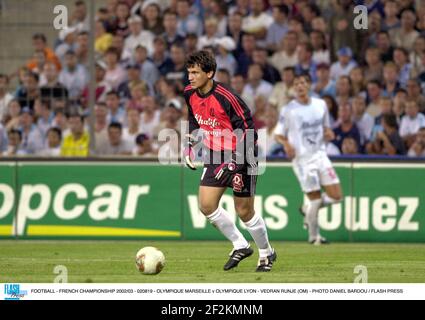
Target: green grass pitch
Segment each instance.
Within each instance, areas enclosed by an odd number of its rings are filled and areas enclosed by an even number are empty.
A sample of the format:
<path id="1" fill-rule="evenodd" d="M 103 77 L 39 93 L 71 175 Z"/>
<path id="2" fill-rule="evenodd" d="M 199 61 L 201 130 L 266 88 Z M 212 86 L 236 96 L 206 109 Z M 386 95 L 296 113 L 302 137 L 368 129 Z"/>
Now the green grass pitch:
<path id="1" fill-rule="evenodd" d="M 25 283 L 29 282 L 52 283 L 57 276 L 54 272 L 55 265 L 67 266 L 69 282 L 76 283 L 92 282 L 99 283 L 235 283 L 351 283 L 356 276 L 353 269 L 359 264 L 367 267 L 369 283 L 412 283 L 425 282 L 425 244 L 408 244 L 334 243 L 328 246 L 315 247 L 306 243 L 290 242 L 273 242 L 279 256 L 271 273 L 261 274 L 254 272 L 258 257 L 257 253 L 240 263 L 239 267 L 227 272 L 221 270 L 231 248 L 228 242 L 192 241 L 55 241 L 22 241 L 0 240 L 0 283 Z M 155 246 L 163 251 L 166 257 L 166 266 L 159 275 L 149 276 L 140 274 L 135 267 L 134 259 L 137 250 L 145 246 Z"/>

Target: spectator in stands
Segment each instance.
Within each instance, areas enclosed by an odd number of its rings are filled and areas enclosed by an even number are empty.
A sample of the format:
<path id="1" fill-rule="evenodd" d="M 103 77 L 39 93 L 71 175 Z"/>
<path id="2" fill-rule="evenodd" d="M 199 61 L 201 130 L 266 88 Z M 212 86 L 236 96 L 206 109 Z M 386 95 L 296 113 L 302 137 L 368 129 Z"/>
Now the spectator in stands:
<path id="1" fill-rule="evenodd" d="M 40 92 L 38 87 L 39 77 L 38 75 L 32 72 L 26 72 L 23 78 L 23 83 L 21 87 L 16 91 L 15 97 L 19 102 L 21 106 L 28 106 L 32 110 L 34 105 L 35 99 L 40 96 Z"/>
<path id="2" fill-rule="evenodd" d="M 94 109 L 95 119 L 94 129 L 95 139 L 95 153 L 99 155 L 99 152 L 105 148 L 108 143 L 108 134 L 107 130 L 108 124 L 107 120 L 108 110 L 106 103 L 102 102 L 97 102 Z"/>
<path id="3" fill-rule="evenodd" d="M 282 81 L 275 84 L 272 92 L 268 100 L 269 104 L 278 110 L 287 105 L 294 97 L 293 87 L 293 83 L 295 78 L 295 69 L 292 67 L 287 67 L 283 69 L 281 77 Z"/>
<path id="4" fill-rule="evenodd" d="M 132 97 L 132 93 L 131 93 L 133 88 L 139 85 L 142 85 L 145 89 L 146 90 L 145 94 L 147 94 L 148 88 L 146 83 L 142 80 L 141 79 L 141 69 L 140 65 L 136 64 L 129 64 L 126 69 L 128 78 L 125 82 L 121 83 L 117 91 L 119 95 L 121 101 L 126 101 L 131 99 Z"/>
<path id="5" fill-rule="evenodd" d="M 265 97 L 269 97 L 273 90 L 272 84 L 264 80 L 263 79 L 263 72 L 261 66 L 258 64 L 250 64 L 248 72 L 248 82 L 244 88 L 243 95 L 249 95 L 255 98 L 261 95 Z"/>
<path id="6" fill-rule="evenodd" d="M 70 51 L 75 51 L 77 48 L 76 38 L 77 34 L 77 29 L 72 27 L 67 27 L 69 28 L 62 29 L 59 33 L 59 40 L 62 42 L 56 47 L 55 52 L 61 63 L 63 65 L 65 62 L 66 53 Z"/>
<path id="7" fill-rule="evenodd" d="M 366 97 L 366 83 L 365 81 L 363 68 L 359 67 L 354 67 L 350 72 L 349 77 L 351 81 L 352 94 L 355 96 L 360 94 L 365 97 Z"/>
<path id="8" fill-rule="evenodd" d="M 43 144 L 44 138 L 42 134 L 35 124 L 34 125 L 33 113 L 28 107 L 24 107 L 21 111 L 20 120 L 20 127 L 19 129 L 22 135 L 22 149 L 28 154 L 35 154 L 43 148 Z"/>
<path id="9" fill-rule="evenodd" d="M 65 55 L 64 63 L 64 67 L 61 71 L 58 79 L 60 83 L 64 85 L 68 92 L 70 100 L 75 101 L 79 101 L 83 91 L 88 82 L 89 77 L 86 68 L 82 65 L 78 63 L 77 57 L 74 51 L 68 51 Z"/>
<path id="10" fill-rule="evenodd" d="M 154 1 L 145 1 L 142 7 L 143 26 L 144 30 L 148 31 L 155 35 L 159 35 L 163 33 L 164 29 L 161 16 L 161 9 L 158 3 Z"/>
<path id="11" fill-rule="evenodd" d="M 348 102 L 344 102 L 346 103 L 340 105 L 338 109 L 338 121 L 339 125 L 333 130 L 335 134 L 335 139 L 331 142 L 336 145 L 341 152 L 342 150 L 342 144 L 344 139 L 348 137 L 353 138 L 356 142 L 359 147 L 361 142 L 361 140 L 359 131 L 356 125 L 353 121 L 352 110 L 351 106 Z"/>
<path id="12" fill-rule="evenodd" d="M 167 46 L 166 42 L 163 37 L 159 36 L 156 36 L 153 43 L 154 49 L 154 51 L 152 55 L 151 54 L 151 59 L 157 69 L 161 75 L 165 75 L 164 70 L 165 70 L 171 67 L 172 63 L 171 58 L 170 60 L 168 49 L 167 51 Z"/>
<path id="13" fill-rule="evenodd" d="M 135 140 L 138 134 L 142 132 L 140 124 L 140 111 L 137 109 L 133 108 L 129 108 L 128 110 L 127 108 L 127 126 L 123 128 L 123 132 L 122 133 L 123 139 L 129 141 L 132 146 L 132 150 L 135 146 Z"/>
<path id="14" fill-rule="evenodd" d="M 287 6 L 282 4 L 283 5 L 276 5 L 272 7 L 273 22 L 267 30 L 267 34 L 266 39 L 267 49 L 271 51 L 276 51 L 279 47 L 281 43 L 283 38 L 288 31 L 288 24 L 287 20 L 288 18 L 289 10 Z"/>
<path id="15" fill-rule="evenodd" d="M 385 130 L 378 132 L 375 138 L 372 142 L 367 145 L 367 154 L 390 155 L 405 155 L 405 148 L 404 143 L 398 132 L 398 128 L 396 119 L 393 114 L 386 114 L 382 117 L 381 124 Z"/>
<path id="16" fill-rule="evenodd" d="M 385 17 L 383 23 L 383 30 L 385 30 L 385 32 L 389 31 L 393 29 L 396 29 L 400 27 L 400 21 L 398 17 L 399 10 L 398 9 L 398 5 L 396 1 L 394 0 L 389 0 L 385 2 L 384 9 Z"/>
<path id="17" fill-rule="evenodd" d="M 116 49 L 111 48 L 106 51 L 105 55 L 106 71 L 105 78 L 104 78 L 106 82 L 112 89 L 116 90 L 122 82 L 124 82 L 126 78 L 126 73 L 119 63 L 120 56 Z"/>
<path id="18" fill-rule="evenodd" d="M 196 49 L 201 50 L 208 46 L 214 46 L 216 42 L 217 39 L 219 39 L 218 34 L 217 36 L 218 23 L 217 19 L 214 17 L 210 17 L 205 20 L 204 24 L 205 34 L 200 36 L 197 44 L 198 48 Z"/>
<path id="19" fill-rule="evenodd" d="M 374 119 L 371 115 L 366 112 L 366 101 L 364 97 L 360 95 L 358 95 L 353 98 L 352 104 L 353 110 L 353 120 L 359 130 L 361 141 L 360 141 L 362 146 L 366 144 L 369 140 L 371 138 L 372 130 L 374 126 Z"/>
<path id="20" fill-rule="evenodd" d="M 389 97 L 382 96 L 378 99 L 377 106 L 377 112 L 375 117 L 374 118 L 374 126 L 372 130 L 371 140 L 375 139 L 377 133 L 383 131 L 384 129 L 382 125 L 382 119 L 384 115 L 388 114 L 392 114 L 392 106 L 393 102 L 392 101 Z"/>
<path id="21" fill-rule="evenodd" d="M 352 59 L 353 55 L 351 48 L 347 47 L 342 47 L 344 48 L 339 49 L 337 53 L 338 55 L 338 61 L 332 64 L 330 72 L 331 74 L 331 78 L 335 80 L 336 80 L 341 76 L 346 75 L 348 76 L 350 72 L 353 68 L 357 66 L 357 63 Z"/>
<path id="22" fill-rule="evenodd" d="M 132 154 L 135 156 L 149 158 L 153 158 L 157 156 L 157 151 L 153 148 L 152 144 L 152 140 L 150 139 L 148 135 L 142 133 L 142 134 L 137 135 L 136 139 L 135 140 L 136 147 L 133 149 Z"/>
<path id="23" fill-rule="evenodd" d="M 87 67 L 88 67 L 89 47 L 89 33 L 86 31 L 81 31 L 77 36 L 77 41 L 76 39 L 77 44 L 76 53 L 78 60 L 79 63 Z"/>
<path id="24" fill-rule="evenodd" d="M 414 78 L 412 78 L 408 80 L 406 88 L 407 94 L 407 99 L 409 100 L 413 100 L 417 103 L 419 110 L 419 112 L 425 113 L 425 98 L 421 91 L 422 91 L 420 84 L 418 80 Z"/>
<path id="25" fill-rule="evenodd" d="M 129 28 L 131 33 L 125 40 L 124 49 L 125 55 L 132 56 L 137 46 L 144 46 L 147 50 L 149 55 L 153 53 L 153 43 L 154 35 L 149 31 L 143 30 L 142 19 L 138 16 L 133 16 L 128 19 Z"/>
<path id="26" fill-rule="evenodd" d="M 338 105 L 334 97 L 330 95 L 324 95 L 322 98 L 326 103 L 328 110 L 329 114 L 330 126 L 332 129 L 335 128 L 338 124 L 337 119 L 338 121 Z"/>
<path id="27" fill-rule="evenodd" d="M 160 119 L 161 113 L 158 109 L 154 97 L 150 96 L 144 96 L 142 100 L 143 111 L 140 118 L 140 124 L 141 132 L 146 134 L 150 137 L 153 137 L 155 128 L 160 124 Z M 174 98 L 169 100 L 170 101 L 174 101 Z"/>
<path id="28" fill-rule="evenodd" d="M 393 52 L 394 48 L 391 44 L 391 40 L 389 35 L 387 31 L 381 31 L 377 34 L 376 45 L 380 52 L 380 58 L 384 64 L 388 62 L 393 60 Z"/>
<path id="29" fill-rule="evenodd" d="M 219 70 L 218 68 L 215 77 L 215 79 L 216 81 L 221 83 L 228 87 L 232 86 L 231 85 L 231 76 L 228 70 L 223 68 L 220 68 Z"/>
<path id="30" fill-rule="evenodd" d="M 42 136 L 44 142 L 44 138 L 47 136 L 47 132 L 52 125 L 54 116 L 52 112 L 51 111 L 51 105 L 49 100 L 36 99 L 34 106 L 34 113 L 37 120 L 36 121 L 36 125 Z"/>
<path id="31" fill-rule="evenodd" d="M 106 27 L 104 22 L 100 21 L 96 21 L 95 24 L 95 50 L 98 54 L 102 55 L 111 47 L 113 36 L 112 34 L 107 32 Z"/>
<path id="32" fill-rule="evenodd" d="M 312 89 L 315 93 L 321 97 L 325 95 L 330 95 L 334 97 L 336 96 L 336 85 L 335 81 L 330 78 L 330 70 L 329 65 L 324 63 L 321 63 L 317 65 L 316 69 L 317 81 L 312 85 Z"/>
<path id="33" fill-rule="evenodd" d="M 183 46 L 177 44 L 173 44 L 170 51 L 171 55 L 171 59 L 173 64 L 171 69 L 167 70 L 165 75 L 166 79 L 174 81 L 178 86 L 179 90 L 182 91 L 184 87 L 188 82 L 188 78 L 187 71 L 185 64 L 186 57 L 185 56 L 185 51 Z"/>
<path id="34" fill-rule="evenodd" d="M 292 31 L 288 31 L 288 32 L 285 36 L 282 41 L 282 46 L 280 50 L 275 52 L 270 59 L 270 63 L 278 70 L 282 70 L 286 67 L 295 67 L 298 63 L 298 53 L 297 55 L 298 39 L 296 33 Z"/>
<path id="35" fill-rule="evenodd" d="M 336 85 L 336 101 L 337 101 L 339 105 L 351 102 L 351 98 L 353 95 L 351 83 L 351 79 L 347 76 L 342 76 L 337 80 Z"/>
<path id="36" fill-rule="evenodd" d="M 69 134 L 70 133 L 70 129 L 68 127 L 67 117 L 66 117 L 64 108 L 57 108 L 55 109 L 54 110 L 54 118 L 52 123 L 52 127 L 56 127 L 60 129 L 63 137 Z"/>
<path id="37" fill-rule="evenodd" d="M 57 157 L 61 155 L 61 147 L 62 133 L 60 129 L 56 127 L 51 127 L 47 132 L 46 142 L 46 147 L 41 150 L 38 154 L 39 156 L 52 157 Z"/>
<path id="38" fill-rule="evenodd" d="M 6 75 L 2 74 L 0 74 L 0 122 L 2 122 L 8 112 L 8 106 L 10 102 L 13 98 L 13 95 L 8 91 L 10 90 L 9 85 L 9 79 Z"/>
<path id="39" fill-rule="evenodd" d="M 246 81 L 244 77 L 240 74 L 237 74 L 231 78 L 231 87 L 235 93 L 241 97 L 245 102 L 250 110 L 253 112 L 255 111 L 254 101 L 254 97 L 250 92 L 244 91 L 244 89 L 246 85 Z"/>
<path id="40" fill-rule="evenodd" d="M 190 4 L 189 0 L 177 0 L 176 10 L 178 17 L 178 22 L 177 27 L 178 33 L 184 36 L 190 33 L 194 33 L 200 36 L 203 32 L 202 24 L 198 17 L 190 12 Z"/>
<path id="41" fill-rule="evenodd" d="M 417 133 L 416 138 L 414 142 L 408 151 L 408 156 L 411 157 L 425 157 L 425 127 L 421 127 Z"/>
<path id="42" fill-rule="evenodd" d="M 184 45 L 185 51 L 187 56 L 189 56 L 197 51 L 198 45 L 198 37 L 197 35 L 193 33 L 188 33 L 190 34 L 187 34 L 184 40 Z"/>
<path id="43" fill-rule="evenodd" d="M 173 44 L 182 44 L 184 41 L 184 37 L 179 32 L 178 27 L 177 29 L 178 24 L 178 20 L 177 13 L 170 9 L 168 9 L 164 11 L 163 20 L 164 32 L 162 35 L 167 45 L 167 49 L 170 49 Z M 197 34 L 199 33 L 194 33 Z"/>
<path id="44" fill-rule="evenodd" d="M 89 150 L 90 144 L 90 138 L 88 132 L 84 128 L 84 117 L 75 113 L 73 113 L 68 116 L 69 129 L 70 127 L 70 133 L 64 137 L 63 142 L 61 148 L 61 156 L 68 157 L 87 157 L 91 151 Z"/>
<path id="45" fill-rule="evenodd" d="M 240 12 L 234 12 L 229 15 L 228 20 L 228 24 L 227 28 L 226 35 L 232 38 L 234 41 L 236 45 L 236 49 L 234 52 L 235 57 L 239 57 L 239 55 L 243 52 L 242 43 L 242 38 L 245 33 L 242 30 L 242 16 Z M 255 38 L 254 41 L 255 43 Z"/>
<path id="46" fill-rule="evenodd" d="M 242 51 L 234 58 L 236 58 L 238 63 L 238 67 L 236 73 L 242 74 L 245 78 L 247 75 L 249 66 L 253 63 L 253 53 L 255 49 L 256 45 L 255 36 L 251 34 L 247 33 L 245 33 L 242 37 Z"/>
<path id="47" fill-rule="evenodd" d="M 253 57 L 253 63 L 261 66 L 263 73 L 263 79 L 268 82 L 274 85 L 275 84 L 281 80 L 281 78 L 278 70 L 268 63 L 267 58 L 267 50 L 264 48 L 258 47 L 254 50 L 253 54 L 252 59 Z"/>
<path id="48" fill-rule="evenodd" d="M 326 64 L 330 64 L 331 62 L 330 52 L 327 45 L 326 41 L 326 37 L 324 33 L 320 31 L 317 31 L 313 30 L 310 34 L 310 41 L 312 45 L 313 49 L 313 55 L 312 60 L 313 58 L 314 63 L 319 64 L 321 63 Z"/>
<path id="49" fill-rule="evenodd" d="M 181 128 L 180 126 L 180 122 L 182 115 L 182 103 L 177 99 L 172 99 L 168 104 L 161 114 L 163 119 L 159 125 L 153 130 L 153 136 L 155 140 L 157 140 L 162 130 L 166 129 L 170 129 L 176 132 L 180 132 Z M 179 149 L 178 148 L 172 148 L 174 151 Z M 164 140 L 159 142 L 165 142 Z M 176 141 L 172 142 L 175 143 Z"/>
<path id="50" fill-rule="evenodd" d="M 154 88 L 155 84 L 158 80 L 160 75 L 158 70 L 155 65 L 148 57 L 148 53 L 147 49 L 143 46 L 140 45 L 136 47 L 134 54 L 134 63 L 139 65 L 141 69 L 141 78 L 147 85 L 149 89 L 150 94 L 153 95 L 154 93 Z"/>
<path id="51" fill-rule="evenodd" d="M 415 29 L 416 20 L 416 16 L 414 10 L 410 9 L 406 9 L 401 12 L 401 23 L 400 27 L 394 28 L 390 31 L 390 35 L 393 42 L 395 46 L 404 48 L 404 49 L 409 51 L 413 49 L 414 43 L 419 34 Z"/>
<path id="52" fill-rule="evenodd" d="M 383 79 L 384 77 L 383 86 L 383 95 L 390 97 L 394 97 L 397 91 L 400 87 L 400 84 L 398 80 L 398 69 L 395 63 L 393 62 L 387 62 L 384 67 L 383 72 Z"/>
<path id="53" fill-rule="evenodd" d="M 381 83 L 376 80 L 372 80 L 367 83 L 367 95 L 366 99 L 367 105 L 367 110 L 366 110 L 372 117 L 376 117 L 379 113 L 380 111 L 379 102 L 382 95 L 382 90 Z"/>
<path id="54" fill-rule="evenodd" d="M 97 102 L 106 102 L 106 96 L 107 92 L 111 91 L 112 89 L 108 82 L 105 81 L 106 70 L 107 68 L 106 64 L 102 61 L 96 62 L 95 75 L 96 79 L 95 100 Z M 88 102 L 89 88 L 87 84 L 82 93 L 81 101 L 83 106 L 87 107 Z"/>
<path id="55" fill-rule="evenodd" d="M 343 139 L 342 146 L 342 155 L 358 155 L 359 153 L 359 146 L 354 138 L 350 137 L 347 137 Z"/>
<path id="56" fill-rule="evenodd" d="M 123 37 L 124 38 L 126 38 L 130 33 L 128 22 L 128 20 L 130 16 L 130 7 L 128 3 L 124 1 L 119 1 L 115 8 L 115 16 L 114 33 Z"/>
<path id="57" fill-rule="evenodd" d="M 106 98 L 106 105 L 108 109 L 108 111 L 107 122 L 110 123 L 115 122 L 123 124 L 125 123 L 125 111 L 120 102 L 119 96 L 117 92 L 112 90 L 107 93 Z"/>
<path id="58" fill-rule="evenodd" d="M 61 66 L 60 62 L 58 58 L 55 54 L 53 50 L 47 46 L 47 39 L 45 35 L 41 33 L 37 33 L 33 35 L 32 39 L 32 43 L 34 50 L 34 52 L 44 52 L 44 57 L 45 55 L 46 62 L 51 62 L 55 64 L 58 70 L 60 70 Z M 32 70 L 37 67 L 37 62 L 33 59 L 27 63 L 27 67 L 31 70 Z"/>
<path id="59" fill-rule="evenodd" d="M 383 64 L 380 59 L 380 56 L 379 49 L 375 48 L 376 47 L 371 47 L 366 50 L 366 61 L 367 65 L 365 68 L 365 81 L 367 82 L 371 80 L 377 80 L 381 82 L 382 82 L 383 74 Z"/>
<path id="60" fill-rule="evenodd" d="M 7 107 L 7 111 L 4 119 L 3 122 L 5 125 L 7 131 L 11 130 L 12 129 L 18 129 L 20 124 L 20 120 L 21 106 L 18 100 L 16 99 L 12 99 L 9 103 Z"/>
<path id="61" fill-rule="evenodd" d="M 410 100 L 405 103 L 405 114 L 402 118 L 399 130 L 399 133 L 408 148 L 410 148 L 416 139 L 416 135 L 420 128 L 425 127 L 425 115 L 419 112 L 419 108 L 418 103 L 414 100 Z"/>
<path id="62" fill-rule="evenodd" d="M 338 50 L 345 47 L 351 48 L 354 52 L 355 57 L 360 53 L 362 41 L 362 31 L 352 27 L 356 16 L 354 12 L 354 2 L 351 0 L 339 0 L 336 4 L 336 8 L 333 12 L 332 16 L 330 20 L 330 33 L 332 37 L 332 55 L 335 56 Z M 348 74 L 348 70 L 346 74 Z"/>
<path id="63" fill-rule="evenodd" d="M 74 4 L 74 9 L 71 15 L 70 20 L 70 26 L 74 27 L 79 31 L 84 31 L 82 30 L 88 31 L 90 27 L 89 26 L 89 16 L 87 13 L 87 8 L 85 2 L 81 0 L 77 0 Z"/>
<path id="64" fill-rule="evenodd" d="M 3 151 L 2 150 L 2 155 L 8 157 L 27 155 L 27 151 L 22 148 L 22 134 L 20 130 L 16 129 L 10 129 L 8 132 L 8 142 L 7 149 Z"/>
<path id="65" fill-rule="evenodd" d="M 281 151 L 281 145 L 276 142 L 274 130 L 277 124 L 278 120 L 279 114 L 277 109 L 273 107 L 267 107 L 266 111 L 265 122 L 265 129 L 262 134 L 259 132 L 260 136 L 258 144 L 259 144 L 259 156 L 270 156 L 274 155 L 280 151 Z"/>
<path id="66" fill-rule="evenodd" d="M 266 117 L 267 103 L 267 99 L 266 97 L 262 95 L 257 95 L 259 96 L 256 96 L 254 101 L 255 105 L 255 110 L 252 116 L 255 128 L 258 129 L 264 128 L 266 125 Z"/>
<path id="67" fill-rule="evenodd" d="M 68 91 L 64 85 L 59 82 L 59 74 L 55 64 L 51 62 L 47 62 L 44 66 L 43 73 L 40 79 L 40 97 L 45 100 L 60 99 L 64 100 L 68 99 Z"/>
<path id="68" fill-rule="evenodd" d="M 122 133 L 122 124 L 115 122 L 111 122 L 108 127 L 108 142 L 103 150 L 100 150 L 99 153 L 101 155 L 129 155 L 132 153 L 133 145 L 131 142 L 123 138 Z"/>
<path id="69" fill-rule="evenodd" d="M 402 47 L 398 47 L 394 49 L 393 58 L 394 61 L 398 68 L 398 80 L 402 88 L 406 88 L 407 82 L 411 77 L 412 73 L 413 65 L 409 62 L 409 58 L 408 51 Z"/>

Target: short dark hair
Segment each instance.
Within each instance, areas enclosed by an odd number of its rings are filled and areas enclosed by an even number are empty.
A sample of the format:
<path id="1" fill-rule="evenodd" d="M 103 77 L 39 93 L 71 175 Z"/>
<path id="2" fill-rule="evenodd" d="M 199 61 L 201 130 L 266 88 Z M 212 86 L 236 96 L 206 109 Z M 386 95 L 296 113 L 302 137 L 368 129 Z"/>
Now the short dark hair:
<path id="1" fill-rule="evenodd" d="M 120 130 L 121 132 L 122 130 L 122 124 L 118 122 L 111 122 L 108 127 L 108 130 L 114 128 L 116 128 Z"/>
<path id="2" fill-rule="evenodd" d="M 119 98 L 119 94 L 118 92 L 114 90 L 111 90 L 107 92 L 106 95 L 108 96 L 113 95 Z"/>
<path id="3" fill-rule="evenodd" d="M 298 74 L 296 75 L 294 80 L 301 78 L 303 78 L 308 82 L 311 84 L 312 83 L 312 79 L 309 73 L 300 73 L 302 74 Z"/>
<path id="4" fill-rule="evenodd" d="M 9 77 L 5 74 L 1 74 L 0 72 L 0 77 L 1 79 L 5 79 L 7 84 L 9 81 Z"/>
<path id="5" fill-rule="evenodd" d="M 60 128 L 56 127 L 52 127 L 48 129 L 47 134 L 49 134 L 49 132 L 54 132 L 58 135 L 60 140 L 62 139 L 62 132 Z"/>
<path id="6" fill-rule="evenodd" d="M 388 114 L 384 114 L 382 119 L 389 127 L 393 128 L 398 129 L 398 125 L 396 116 L 392 113 Z"/>
<path id="7" fill-rule="evenodd" d="M 47 43 L 47 39 L 45 35 L 42 33 L 35 33 L 32 37 L 33 40 L 41 40 L 45 43 Z"/>
<path id="8" fill-rule="evenodd" d="M 187 58 L 186 67 L 189 68 L 198 65 L 205 73 L 212 72 L 214 77 L 217 67 L 217 64 L 214 58 L 208 51 L 202 50 L 203 51 L 196 52 L 190 55 L 188 59 Z"/>
<path id="9" fill-rule="evenodd" d="M 19 129 L 13 128 L 8 131 L 8 135 L 13 134 L 18 134 L 20 140 L 22 140 L 22 133 Z"/>

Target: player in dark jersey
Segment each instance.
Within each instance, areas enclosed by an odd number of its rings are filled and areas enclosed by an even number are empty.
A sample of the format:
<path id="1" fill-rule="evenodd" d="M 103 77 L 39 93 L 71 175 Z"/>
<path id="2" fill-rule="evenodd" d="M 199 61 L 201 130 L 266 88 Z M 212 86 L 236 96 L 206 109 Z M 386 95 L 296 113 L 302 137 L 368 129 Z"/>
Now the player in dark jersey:
<path id="1" fill-rule="evenodd" d="M 250 111 L 240 97 L 233 93 L 229 89 L 213 80 L 217 67 L 214 57 L 206 51 L 201 51 L 193 54 L 187 59 L 187 67 L 190 85 L 185 88 L 184 94 L 188 109 L 189 130 L 188 143 L 184 153 L 186 165 L 194 171 L 196 168 L 193 161 L 195 147 L 194 143 L 195 137 L 201 130 L 204 153 L 204 167 L 200 182 L 199 193 L 200 210 L 213 225 L 229 240 L 233 243 L 233 248 L 228 261 L 224 266 L 224 270 L 229 270 L 237 266 L 240 261 L 252 255 L 253 250 L 228 213 L 219 206 L 219 201 L 227 188 L 231 187 L 233 191 L 236 212 L 245 225 L 258 247 L 260 256 L 256 272 L 267 272 L 271 270 L 273 263 L 276 259 L 276 253 L 270 245 L 265 224 L 261 216 L 255 213 L 254 206 L 254 199 L 257 176 L 256 143 L 256 133 Z"/>

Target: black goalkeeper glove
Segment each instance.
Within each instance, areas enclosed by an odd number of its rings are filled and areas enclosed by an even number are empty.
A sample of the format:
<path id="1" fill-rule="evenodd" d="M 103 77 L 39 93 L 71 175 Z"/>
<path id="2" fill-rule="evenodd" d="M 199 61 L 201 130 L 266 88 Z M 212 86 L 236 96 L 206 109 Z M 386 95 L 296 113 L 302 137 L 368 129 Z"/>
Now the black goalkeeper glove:
<path id="1" fill-rule="evenodd" d="M 221 182 L 226 185 L 230 185 L 233 179 L 234 175 L 240 172 L 244 169 L 245 165 L 245 163 L 241 164 L 237 163 L 237 154 L 233 152 L 231 159 L 228 161 L 222 164 L 214 170 L 215 178 L 217 180 Z"/>
<path id="2" fill-rule="evenodd" d="M 189 137 L 188 143 L 183 152 L 183 156 L 185 161 L 186 166 L 192 170 L 196 170 L 196 167 L 194 163 L 193 162 L 195 158 L 195 154 L 193 150 L 193 140 Z"/>

